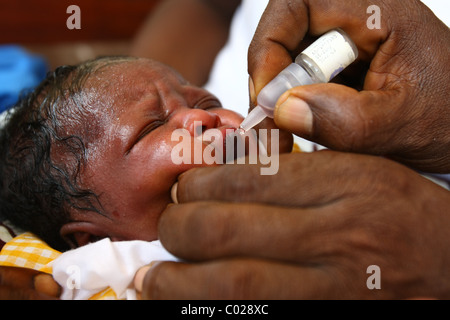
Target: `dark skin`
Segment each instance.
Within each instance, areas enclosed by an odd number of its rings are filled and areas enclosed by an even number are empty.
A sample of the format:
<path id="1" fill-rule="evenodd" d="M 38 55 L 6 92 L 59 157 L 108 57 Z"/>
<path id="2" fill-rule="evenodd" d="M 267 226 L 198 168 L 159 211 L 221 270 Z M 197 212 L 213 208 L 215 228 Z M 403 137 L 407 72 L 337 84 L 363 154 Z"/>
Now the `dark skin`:
<path id="1" fill-rule="evenodd" d="M 58 298 L 61 294 L 61 290 L 58 284 L 53 280 L 52 276 L 32 269 L 0 266 L 0 300 L 49 300 Z"/>
<path id="2" fill-rule="evenodd" d="M 144 298 L 274 298 L 403 298 L 428 296 L 442 298 L 450 298 L 447 269 L 449 257 L 445 244 L 448 238 L 444 233 L 450 226 L 446 213 L 450 203 L 449 193 L 402 166 L 382 158 L 327 152 L 321 152 L 309 155 L 284 155 L 280 164 L 284 179 L 278 178 L 270 184 L 253 169 L 246 166 L 227 166 L 214 169 L 198 169 L 180 176 L 177 195 L 181 204 L 170 206 L 162 216 L 160 226 L 161 241 L 174 253 L 196 262 L 191 264 L 160 263 L 154 266 L 138 284 Z M 309 19 L 293 19 L 286 15 L 287 1 L 272 1 L 249 52 L 250 71 L 256 93 L 291 60 L 308 28 L 315 36 L 335 27 L 342 27 L 356 42 L 363 60 L 372 62 L 371 71 L 365 80 L 363 93 L 335 84 L 311 86 L 307 91 L 298 87 L 291 92 L 307 101 L 312 110 L 314 123 L 309 130 L 275 116 L 278 126 L 338 149 L 389 155 L 405 163 L 430 171 L 449 172 L 448 147 L 449 128 L 448 105 L 448 73 L 441 70 L 448 67 L 448 30 L 417 1 L 370 1 L 382 9 L 382 30 L 367 31 L 364 27 L 368 1 L 290 1 L 292 11 L 307 15 Z M 369 291 L 366 286 L 367 266 L 378 264 L 382 272 L 382 290 Z M 384 105 L 393 106 L 386 117 L 374 112 Z M 286 31 L 293 26 L 300 32 L 296 35 Z M 417 21 L 399 13 L 407 10 Z M 325 105 L 319 102 L 328 102 L 331 107 L 326 114 Z M 432 55 L 420 54 L 432 48 Z M 412 104 L 415 112 L 404 109 Z M 192 187 L 198 183 L 202 183 L 202 189 Z M 341 124 L 333 132 L 333 123 Z M 426 64 L 426 70 L 417 70 Z M 268 34 L 269 29 L 278 34 Z M 272 28 L 274 20 L 278 28 Z M 281 188 L 287 183 L 287 191 Z"/>
<path id="3" fill-rule="evenodd" d="M 282 108 L 278 108 L 275 122 L 281 127 L 338 150 L 390 156 L 399 162 L 375 156 L 326 151 L 309 154 L 287 154 L 280 157 L 280 173 L 271 177 L 259 176 L 257 168 L 248 166 L 227 166 L 189 171 L 179 178 L 177 196 L 179 204 L 168 207 L 161 217 L 159 227 L 160 240 L 170 251 L 192 263 L 161 262 L 153 267 L 135 283 L 142 291 L 142 297 L 152 299 L 352 299 L 402 299 L 414 297 L 432 297 L 446 299 L 450 297 L 448 240 L 450 193 L 397 162 L 423 170 L 446 173 L 450 172 L 448 71 L 449 31 L 420 1 L 286 1 L 270 1 L 249 51 L 249 70 L 254 86 L 252 101 L 264 85 L 292 60 L 307 32 L 314 37 L 336 27 L 342 27 L 351 36 L 358 46 L 363 67 L 370 62 L 370 69 L 362 68 L 359 72 L 366 75 L 364 83 L 348 85 L 328 84 L 293 89 L 278 102 L 280 106 L 288 95 L 299 97 L 309 105 L 314 123 L 305 126 L 307 117 L 295 122 L 293 117 L 282 117 Z M 369 30 L 365 26 L 367 18 L 366 8 L 373 3 L 381 8 L 382 30 Z M 367 267 L 377 265 L 381 270 L 381 290 L 368 290 L 366 283 L 368 278 Z M 359 86 L 365 89 L 359 93 L 355 88 Z"/>

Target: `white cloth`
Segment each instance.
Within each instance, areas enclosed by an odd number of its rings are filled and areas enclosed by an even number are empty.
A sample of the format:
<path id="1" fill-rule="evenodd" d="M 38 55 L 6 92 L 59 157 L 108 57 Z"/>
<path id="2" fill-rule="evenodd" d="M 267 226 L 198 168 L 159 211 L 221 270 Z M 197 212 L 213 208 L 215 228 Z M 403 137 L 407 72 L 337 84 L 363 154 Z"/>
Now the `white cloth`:
<path id="1" fill-rule="evenodd" d="M 424 4 L 428 6 L 440 20 L 444 22 L 446 25 L 450 27 L 450 4 L 449 0 L 421 0 Z"/>
<path id="2" fill-rule="evenodd" d="M 135 298 L 135 293 L 133 285 L 133 281 L 135 274 L 139 268 L 148 264 L 153 261 L 177 261 L 177 258 L 164 249 L 159 241 L 148 242 L 144 241 L 128 241 L 112 242 L 110 239 L 106 238 L 97 242 L 86 245 L 82 247 L 65 252 L 55 260 L 53 262 L 53 275 L 55 280 L 60 284 L 63 289 L 61 299 L 66 300 L 84 300 L 88 299 L 97 293 L 109 287 L 113 289 L 118 299 L 131 299 Z"/>

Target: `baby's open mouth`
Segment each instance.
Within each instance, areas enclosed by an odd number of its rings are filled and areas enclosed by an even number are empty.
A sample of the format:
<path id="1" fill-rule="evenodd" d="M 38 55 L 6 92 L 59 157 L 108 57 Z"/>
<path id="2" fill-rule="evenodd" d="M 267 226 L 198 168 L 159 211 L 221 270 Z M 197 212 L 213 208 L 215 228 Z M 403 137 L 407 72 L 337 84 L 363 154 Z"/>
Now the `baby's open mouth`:
<path id="1" fill-rule="evenodd" d="M 222 127 L 205 130 L 202 135 L 202 142 L 209 148 L 213 149 L 215 159 L 221 159 L 225 163 L 233 162 L 236 159 L 247 156 L 252 147 L 257 147 L 257 136 L 251 132 L 248 134 L 242 134 L 238 128 L 224 126 Z"/>

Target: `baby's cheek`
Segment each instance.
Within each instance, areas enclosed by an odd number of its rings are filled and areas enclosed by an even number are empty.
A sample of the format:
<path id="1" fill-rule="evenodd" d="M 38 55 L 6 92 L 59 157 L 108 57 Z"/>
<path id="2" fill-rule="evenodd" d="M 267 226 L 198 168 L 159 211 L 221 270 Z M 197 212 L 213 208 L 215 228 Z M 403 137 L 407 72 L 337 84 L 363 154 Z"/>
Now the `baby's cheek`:
<path id="1" fill-rule="evenodd" d="M 176 181 L 179 175 L 191 169 L 200 167 L 213 166 L 220 164 L 223 162 L 215 158 L 216 150 L 223 146 L 223 140 L 219 140 L 219 145 L 217 146 L 210 141 L 215 139 L 215 137 L 209 137 L 199 136 L 195 138 L 189 135 L 183 135 L 178 141 L 173 142 L 172 149 L 167 153 L 167 157 L 164 163 L 164 170 Z M 220 151 L 216 154 L 222 155 Z"/>

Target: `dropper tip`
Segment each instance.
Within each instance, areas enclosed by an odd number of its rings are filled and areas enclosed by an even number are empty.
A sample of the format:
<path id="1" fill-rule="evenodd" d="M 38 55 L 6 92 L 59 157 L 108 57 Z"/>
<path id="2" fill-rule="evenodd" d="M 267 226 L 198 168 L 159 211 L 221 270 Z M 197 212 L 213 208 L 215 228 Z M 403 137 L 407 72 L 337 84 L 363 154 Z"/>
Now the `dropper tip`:
<path id="1" fill-rule="evenodd" d="M 251 111 L 240 125 L 240 131 L 241 133 L 245 133 L 252 128 L 258 124 L 267 117 L 267 115 L 259 105 L 258 105 Z"/>

